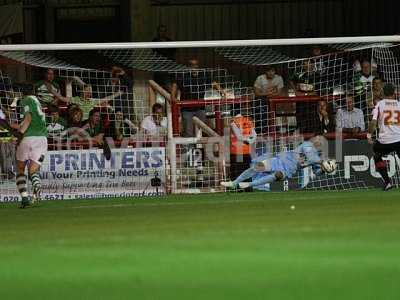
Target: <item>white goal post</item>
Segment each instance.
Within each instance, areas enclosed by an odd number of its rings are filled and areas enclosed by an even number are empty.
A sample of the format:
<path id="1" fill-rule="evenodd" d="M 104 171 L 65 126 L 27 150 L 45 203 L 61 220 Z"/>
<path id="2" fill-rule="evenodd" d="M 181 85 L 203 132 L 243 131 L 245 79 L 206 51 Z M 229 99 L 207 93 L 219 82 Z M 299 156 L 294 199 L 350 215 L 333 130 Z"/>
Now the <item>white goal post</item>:
<path id="1" fill-rule="evenodd" d="M 79 195 L 82 182 L 93 185 L 89 195 L 101 197 L 112 191 L 121 195 L 127 190 L 127 195 L 162 193 L 150 184 L 152 177 L 164 176 L 162 183 L 165 193 L 191 193 L 225 191 L 220 186 L 220 181 L 233 179 L 240 167 L 233 154 L 235 136 L 232 125 L 236 116 L 251 125 L 256 133 L 256 139 L 251 145 L 252 155 L 276 155 L 281 152 L 293 150 L 300 138 L 308 139 L 318 105 L 325 105 L 332 115 L 330 132 L 322 132 L 335 148 L 334 140 L 340 135 L 350 146 L 352 138 L 362 143 L 369 123 L 374 102 L 379 96 L 372 83 L 374 79 L 395 84 L 400 95 L 400 35 L 277 39 L 106 43 L 40 44 L 0 44 L 0 109 L 4 110 L 11 121 L 18 120 L 18 113 L 12 105 L 14 99 L 21 97 L 21 92 L 15 84 L 18 80 L 39 81 L 39 74 L 48 69 L 54 70 L 54 75 L 60 79 L 59 95 L 69 99 L 83 97 L 97 101 L 104 127 L 111 130 L 127 129 L 128 133 L 122 139 L 110 138 L 115 145 L 115 156 L 111 162 L 104 162 L 101 151 L 85 132 L 89 145 L 80 142 L 81 136 L 75 132 L 70 135 L 79 142 L 71 143 L 63 136 L 58 140 L 54 139 L 46 165 L 48 175 L 43 175 L 44 193 L 72 194 L 70 198 Z M 316 178 L 310 169 L 299 172 L 289 185 L 302 189 L 345 189 L 362 188 L 373 185 L 366 176 L 378 181 L 373 163 L 363 156 L 363 168 L 340 162 L 336 173 Z M 12 157 L 13 139 L 0 127 L 0 194 L 15 200 L 15 184 L 10 164 L 4 164 L 1 157 Z M 358 134 L 335 134 L 338 111 L 345 108 L 348 95 L 353 96 L 354 104 L 363 114 L 362 132 Z M 161 106 L 166 119 L 164 124 L 157 124 L 154 136 L 146 126 L 153 113 L 149 103 Z M 271 86 L 263 76 L 272 68 L 281 81 Z M 116 80 L 115 75 L 125 70 L 131 76 L 132 82 Z M 171 58 L 160 50 L 177 50 L 178 55 Z M 60 113 L 67 117 L 70 110 L 69 104 L 63 106 Z M 364 63 L 372 75 L 362 79 Z M 112 126 L 117 117 L 124 118 L 124 125 Z M 185 123 L 188 119 L 192 125 L 192 134 L 186 132 Z M 85 122 L 90 112 L 77 109 L 72 112 L 85 115 Z M 397 171 L 392 168 L 390 174 L 400 183 Z M 323 49 L 319 54 L 309 53 L 316 46 Z M 198 66 L 191 65 L 192 58 L 201 59 Z M 177 96 L 172 91 L 172 84 L 179 86 Z M 86 63 L 85 57 L 93 57 L 94 64 Z M 397 159 L 389 157 L 391 165 L 396 167 Z M 349 160 L 356 161 L 356 153 L 350 153 Z M 369 173 L 361 179 L 356 176 L 363 172 Z M 201 110 L 202 115 L 186 113 Z M 50 118 L 52 111 L 46 109 L 46 115 Z M 206 155 L 219 158 L 214 161 Z M 131 170 L 120 172 L 123 167 Z M 297 80 L 306 73 L 305 79 Z"/>

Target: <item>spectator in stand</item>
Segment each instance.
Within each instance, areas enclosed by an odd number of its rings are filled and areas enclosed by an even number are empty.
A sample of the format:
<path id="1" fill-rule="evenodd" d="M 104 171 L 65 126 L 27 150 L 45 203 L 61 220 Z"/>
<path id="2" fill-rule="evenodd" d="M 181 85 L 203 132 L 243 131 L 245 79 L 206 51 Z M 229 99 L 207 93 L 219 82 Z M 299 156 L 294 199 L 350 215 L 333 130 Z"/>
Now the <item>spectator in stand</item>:
<path id="1" fill-rule="evenodd" d="M 68 104 L 72 104 L 77 105 L 82 109 L 83 115 L 83 121 L 87 120 L 89 116 L 89 112 L 96 107 L 105 107 L 109 106 L 109 102 L 113 99 L 122 93 L 119 91 L 109 96 L 105 97 L 101 99 L 92 99 L 92 86 L 87 84 L 83 88 L 81 96 L 70 97 L 64 97 L 59 94 L 53 90 L 51 91 L 55 97 L 59 100 L 64 102 Z"/>
<path id="2" fill-rule="evenodd" d="M 5 129 L 0 126 L 0 177 L 11 180 L 11 179 L 15 178 L 16 163 L 15 158 L 15 144 L 13 141 L 13 137 L 9 130 Z M 0 106 L 0 120 L 7 120 L 8 113 L 6 110 L 2 111 Z"/>
<path id="3" fill-rule="evenodd" d="M 307 59 L 302 62 L 301 70 L 295 72 L 290 75 L 289 80 L 289 96 L 294 94 L 296 96 L 300 96 L 315 95 L 320 89 L 319 75 L 314 71 L 314 67 L 311 60 Z M 315 112 L 317 109 L 317 103 L 313 102 L 296 102 L 296 114 L 297 126 L 301 133 L 312 132 L 313 128 L 312 125 L 310 128 L 310 123 L 315 117 Z"/>
<path id="4" fill-rule="evenodd" d="M 171 37 L 169 36 L 167 27 L 163 24 L 160 24 L 157 28 L 157 32 L 155 37 L 153 38 L 152 42 L 167 42 L 172 41 Z M 159 49 L 154 49 L 154 51 L 163 56 L 174 61 L 176 60 L 176 49 L 172 48 L 157 48 Z"/>
<path id="5" fill-rule="evenodd" d="M 51 105 L 49 104 L 57 105 L 57 98 L 55 97 L 53 92 L 60 93 L 60 89 L 59 85 L 55 80 L 54 72 L 52 69 L 48 68 L 49 69 L 46 69 L 43 75 L 43 79 L 39 81 L 35 84 L 35 88 L 36 94 L 41 103 L 46 106 Z"/>
<path id="6" fill-rule="evenodd" d="M 255 93 L 256 97 L 269 97 L 274 96 L 281 95 L 284 84 L 283 79 L 280 75 L 276 74 L 276 70 L 274 66 L 266 66 L 266 70 L 265 74 L 258 76 L 254 84 Z"/>
<path id="7" fill-rule="evenodd" d="M 289 77 L 289 88 L 295 91 L 296 96 L 311 95 L 315 95 L 316 91 L 320 91 L 319 84 L 320 86 L 318 74 L 314 71 L 314 67 L 310 59 L 305 59 L 302 64 L 301 70 L 293 72 Z"/>
<path id="8" fill-rule="evenodd" d="M 84 124 L 82 120 L 83 116 L 83 112 L 79 106 L 74 105 L 69 108 L 68 112 L 68 116 L 67 129 L 68 137 L 77 137 L 78 139 L 85 136 L 84 131 L 83 133 L 82 128 Z"/>
<path id="9" fill-rule="evenodd" d="M 316 114 L 312 119 L 307 120 L 308 122 L 312 121 L 311 122 L 310 130 L 306 129 L 302 131 L 304 132 L 309 132 L 313 133 L 317 135 L 323 135 L 329 132 L 332 132 L 334 128 L 334 121 L 328 109 L 327 102 L 325 101 L 319 101 L 317 105 Z"/>
<path id="10" fill-rule="evenodd" d="M 384 98 L 383 89 L 384 83 L 382 79 L 378 77 L 375 77 L 372 81 L 372 104 L 371 102 L 372 107 L 376 107 L 375 106 L 378 102 Z"/>
<path id="11" fill-rule="evenodd" d="M 64 135 L 67 127 L 66 121 L 61 117 L 60 116 L 58 107 L 51 105 L 48 107 L 49 119 L 47 123 L 48 137 L 48 138 L 53 140 L 57 139 L 61 139 Z"/>
<path id="12" fill-rule="evenodd" d="M 371 68 L 371 64 L 369 61 L 365 60 L 361 62 L 361 69 L 359 72 L 357 67 L 356 66 L 356 68 L 353 80 L 354 89 L 354 93 L 358 95 L 363 94 L 367 92 L 368 88 L 370 88 L 372 84 L 372 82 L 375 77 L 372 73 Z M 357 66 L 357 62 L 355 65 Z"/>
<path id="13" fill-rule="evenodd" d="M 112 137 L 114 140 L 119 141 L 126 137 L 129 137 L 137 132 L 137 126 L 130 121 L 129 119 L 125 118 L 122 112 L 123 111 L 117 111 L 115 114 L 115 119 L 111 124 L 107 131 L 107 136 Z"/>
<path id="14" fill-rule="evenodd" d="M 199 100 L 204 99 L 205 93 L 208 89 L 213 89 L 218 91 L 221 97 L 226 97 L 226 92 L 221 87 L 212 77 L 212 72 L 199 68 L 199 61 L 193 57 L 188 63 L 190 70 L 186 72 L 178 73 L 176 80 L 172 85 L 171 94 L 171 98 L 172 102 L 177 101 L 178 89 L 180 92 L 180 101 L 191 100 Z M 188 137 L 194 137 L 194 128 L 192 118 L 195 116 L 204 122 L 207 122 L 206 118 L 205 107 L 196 106 L 196 107 L 181 108 L 183 127 L 183 136 Z"/>
<path id="15" fill-rule="evenodd" d="M 98 146 L 103 144 L 104 138 L 104 129 L 102 125 L 100 111 L 98 108 L 93 108 L 89 113 L 89 118 L 85 125 L 81 129 L 85 130 L 95 143 Z"/>
<path id="16" fill-rule="evenodd" d="M 163 106 L 157 103 L 153 105 L 152 110 L 152 114 L 148 116 L 143 119 L 141 125 L 141 129 L 143 130 L 144 134 L 151 136 L 159 136 L 165 134 L 167 129 L 167 119 L 164 115 L 163 110 Z"/>
<path id="17" fill-rule="evenodd" d="M 354 107 L 354 101 L 352 96 L 348 95 L 346 98 L 346 107 L 338 110 L 336 116 L 336 127 L 337 131 L 340 131 L 345 134 L 350 138 L 354 138 L 361 132 L 365 130 L 364 116 L 363 113 L 360 109 Z"/>
<path id="18" fill-rule="evenodd" d="M 268 118 L 267 114 L 269 110 L 269 97 L 281 95 L 284 87 L 284 83 L 282 78 L 280 75 L 276 74 L 276 70 L 274 66 L 271 65 L 266 67 L 265 74 L 259 75 L 254 83 L 254 89 L 256 98 L 253 104 L 253 109 L 256 113 L 255 114 L 255 125 L 260 134 L 265 127 L 266 127 Z"/>
<path id="19" fill-rule="evenodd" d="M 172 41 L 172 38 L 169 36 L 168 31 L 166 25 L 160 24 L 157 28 L 157 32 L 155 37 L 154 37 L 152 41 L 155 42 L 167 42 Z M 155 52 L 163 57 L 173 61 L 176 61 L 176 49 L 174 48 L 158 48 L 153 50 L 155 51 Z M 169 84 L 171 84 L 168 72 L 155 72 L 153 78 L 155 82 L 164 87 L 165 87 Z"/>
<path id="20" fill-rule="evenodd" d="M 117 66 L 113 66 L 111 70 L 111 79 L 107 82 L 106 87 L 106 94 L 108 95 L 112 94 L 112 95 L 116 93 L 121 92 L 120 96 L 119 98 L 119 94 L 112 99 L 109 100 L 114 100 L 111 106 L 127 115 L 133 114 L 133 105 L 129 102 L 130 96 L 133 92 L 133 79 L 126 74 L 125 70 Z"/>
<path id="21" fill-rule="evenodd" d="M 322 54 L 322 50 L 320 46 L 318 45 L 313 45 L 311 49 L 311 54 L 313 57 L 312 63 L 313 67 L 313 71 L 320 75 L 324 74 L 326 72 L 326 68 L 325 64 L 323 60 Z"/>

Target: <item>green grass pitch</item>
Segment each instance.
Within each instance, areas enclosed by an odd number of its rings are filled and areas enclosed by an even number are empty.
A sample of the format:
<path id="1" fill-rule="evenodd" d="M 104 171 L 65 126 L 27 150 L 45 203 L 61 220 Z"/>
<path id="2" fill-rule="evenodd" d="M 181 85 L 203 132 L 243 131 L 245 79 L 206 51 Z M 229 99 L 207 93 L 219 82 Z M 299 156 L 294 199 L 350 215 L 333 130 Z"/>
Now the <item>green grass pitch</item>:
<path id="1" fill-rule="evenodd" d="M 296 299 L 312 300 L 347 299 L 400 299 L 400 191 L 381 192 L 374 190 L 355 192 L 228 193 L 224 194 L 175 196 L 156 198 L 46 202 L 37 207 L 24 210 L 17 209 L 15 204 L 0 204 L 0 299 L 141 299 L 271 299 L 275 300 Z"/>

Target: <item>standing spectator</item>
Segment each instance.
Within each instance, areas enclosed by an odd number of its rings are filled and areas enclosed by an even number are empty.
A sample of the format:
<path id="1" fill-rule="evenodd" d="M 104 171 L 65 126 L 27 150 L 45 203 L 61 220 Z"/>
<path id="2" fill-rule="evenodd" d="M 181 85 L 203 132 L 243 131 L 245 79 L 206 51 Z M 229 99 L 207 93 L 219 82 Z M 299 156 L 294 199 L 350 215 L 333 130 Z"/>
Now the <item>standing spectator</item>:
<path id="1" fill-rule="evenodd" d="M 163 135 L 166 131 L 167 127 L 167 119 L 164 115 L 163 110 L 163 106 L 157 103 L 153 105 L 152 110 L 152 114 L 146 117 L 142 120 L 141 127 L 146 135 L 155 136 Z"/>
<path id="2" fill-rule="evenodd" d="M 375 77 L 372 81 L 372 101 L 373 107 L 381 100 L 384 98 L 383 89 L 384 83 L 382 79 L 378 77 Z"/>
<path id="3" fill-rule="evenodd" d="M 122 93 L 119 91 L 101 99 L 92 99 L 92 86 L 87 84 L 83 88 L 81 96 L 70 97 L 64 97 L 57 93 L 53 90 L 52 92 L 55 97 L 61 101 L 70 104 L 78 105 L 81 109 L 83 113 L 83 121 L 87 120 L 89 116 L 89 112 L 96 107 L 104 107 L 109 106 L 109 102 L 113 99 Z"/>
<path id="4" fill-rule="evenodd" d="M 15 145 L 12 139 L 12 135 L 9 130 L 0 126 L 0 175 L 4 175 L 4 178 L 11 179 L 15 177 L 16 162 L 15 161 Z M 0 120 L 7 120 L 5 113 L 0 109 Z"/>
<path id="5" fill-rule="evenodd" d="M 354 102 L 352 96 L 346 96 L 346 109 L 338 109 L 336 116 L 336 127 L 337 131 L 342 131 L 340 132 L 347 134 L 351 138 L 355 137 L 356 135 L 365 130 L 364 116 L 362 110 L 354 107 Z"/>
<path id="6" fill-rule="evenodd" d="M 49 69 L 46 69 L 43 75 L 43 79 L 39 81 L 35 84 L 35 88 L 36 94 L 41 103 L 45 105 L 54 104 L 52 105 L 57 105 L 57 100 L 52 91 L 57 92 L 55 93 L 60 93 L 60 89 L 59 85 L 55 80 L 54 72 L 52 69 L 48 68 Z"/>
<path id="7" fill-rule="evenodd" d="M 359 71 L 355 70 L 354 79 L 353 77 L 354 93 L 358 95 L 364 93 L 371 87 L 372 83 L 372 82 L 375 77 L 372 73 L 371 68 L 371 64 L 369 61 L 365 60 L 361 62 L 361 70 Z"/>
<path id="8" fill-rule="evenodd" d="M 289 80 L 289 87 L 294 90 L 296 95 L 299 96 L 310 94 L 315 94 L 315 92 L 320 90 L 320 83 L 318 74 L 314 70 L 312 63 L 308 58 L 302 62 L 301 70 L 296 70 L 290 75 Z"/>
<path id="9" fill-rule="evenodd" d="M 193 58 L 189 60 L 190 71 L 179 73 L 175 83 L 172 84 L 171 97 L 172 102 L 177 101 L 178 88 L 180 92 L 180 101 L 191 100 L 199 100 L 204 99 L 205 93 L 209 88 L 217 90 L 222 97 L 226 97 L 226 93 L 217 82 L 213 79 L 210 71 L 199 68 L 199 61 Z M 194 137 L 194 128 L 192 118 L 195 116 L 206 123 L 206 118 L 205 107 L 189 107 L 181 109 L 183 125 L 183 136 L 190 137 Z"/>
<path id="10" fill-rule="evenodd" d="M 152 41 L 155 42 L 167 42 L 172 41 L 168 33 L 168 30 L 166 26 L 167 25 L 161 24 L 157 27 L 157 32 L 155 37 L 154 37 Z M 176 60 L 176 49 L 174 48 L 159 48 L 154 50 L 156 52 L 161 55 L 174 61 Z"/>
<path id="11" fill-rule="evenodd" d="M 260 132 L 266 127 L 268 118 L 267 114 L 269 110 L 269 97 L 274 96 L 281 95 L 284 84 L 282 77 L 276 73 L 275 67 L 271 65 L 266 67 L 265 74 L 259 75 L 254 83 L 254 87 L 256 99 L 253 103 L 253 108 L 255 112 L 255 126 Z"/>
<path id="12" fill-rule="evenodd" d="M 313 67 L 313 71 L 319 74 L 320 75 L 324 74 L 326 72 L 326 68 L 325 64 L 323 60 L 322 51 L 321 47 L 318 45 L 313 45 L 311 49 L 311 53 L 313 57 L 312 62 Z"/>
<path id="13" fill-rule="evenodd" d="M 137 132 L 137 128 L 129 119 L 125 118 L 123 114 L 120 110 L 115 113 L 115 119 L 111 124 L 106 135 L 112 137 L 114 140 L 119 141 L 126 137 L 130 137 L 133 134 Z"/>
<path id="14" fill-rule="evenodd" d="M 92 139 L 97 145 L 102 145 L 104 140 L 104 128 L 103 128 L 100 116 L 100 110 L 97 108 L 93 108 L 89 113 L 89 118 L 87 122 L 81 129 L 85 130 Z"/>
<path id="15" fill-rule="evenodd" d="M 111 70 L 111 80 L 107 81 L 106 88 L 106 95 L 113 95 L 116 93 L 120 92 L 120 95 L 114 97 L 111 106 L 117 110 L 122 111 L 125 115 L 129 115 L 133 114 L 133 105 L 129 101 L 130 97 L 133 92 L 133 79 L 126 74 L 125 70 L 117 66 L 113 66 Z"/>

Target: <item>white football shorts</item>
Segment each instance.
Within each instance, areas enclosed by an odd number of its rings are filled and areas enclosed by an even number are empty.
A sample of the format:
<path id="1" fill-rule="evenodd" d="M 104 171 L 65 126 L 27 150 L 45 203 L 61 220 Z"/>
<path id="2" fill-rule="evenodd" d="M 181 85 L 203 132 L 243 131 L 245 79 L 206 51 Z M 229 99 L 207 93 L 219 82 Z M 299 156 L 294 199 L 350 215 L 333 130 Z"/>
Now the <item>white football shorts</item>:
<path id="1" fill-rule="evenodd" d="M 16 155 L 16 159 L 19 161 L 23 161 L 25 162 L 30 160 L 40 165 L 42 163 L 48 148 L 47 138 L 43 136 L 31 136 L 29 137 L 24 137 L 20 143 L 17 148 Z"/>

